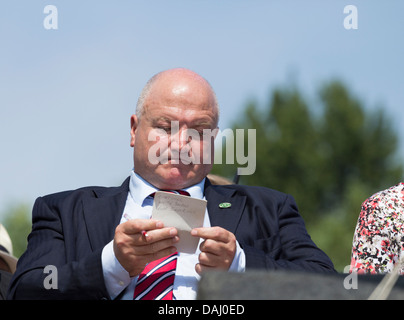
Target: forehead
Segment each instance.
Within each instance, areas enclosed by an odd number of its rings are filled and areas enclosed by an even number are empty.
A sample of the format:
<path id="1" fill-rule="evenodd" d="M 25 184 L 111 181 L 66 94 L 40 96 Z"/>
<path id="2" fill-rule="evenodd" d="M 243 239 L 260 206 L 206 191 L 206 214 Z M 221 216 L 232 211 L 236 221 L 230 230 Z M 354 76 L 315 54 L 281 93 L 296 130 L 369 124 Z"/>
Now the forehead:
<path id="1" fill-rule="evenodd" d="M 209 85 L 200 81 L 189 81 L 189 79 L 165 79 L 155 83 L 149 93 L 144 105 L 144 114 L 150 119 L 162 118 L 162 119 L 191 121 L 197 119 L 213 122 L 217 121 L 217 108 L 214 94 Z"/>

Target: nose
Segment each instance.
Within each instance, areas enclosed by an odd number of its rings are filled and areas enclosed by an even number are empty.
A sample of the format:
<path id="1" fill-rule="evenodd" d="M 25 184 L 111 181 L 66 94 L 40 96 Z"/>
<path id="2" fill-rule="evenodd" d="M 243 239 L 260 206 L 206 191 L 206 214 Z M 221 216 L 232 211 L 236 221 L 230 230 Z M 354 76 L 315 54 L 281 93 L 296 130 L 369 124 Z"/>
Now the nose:
<path id="1" fill-rule="evenodd" d="M 191 138 L 187 133 L 188 129 L 186 128 L 181 128 L 176 132 L 171 132 L 170 139 L 170 143 L 171 151 L 175 151 L 180 152 L 183 147 L 184 147 L 190 142 Z"/>

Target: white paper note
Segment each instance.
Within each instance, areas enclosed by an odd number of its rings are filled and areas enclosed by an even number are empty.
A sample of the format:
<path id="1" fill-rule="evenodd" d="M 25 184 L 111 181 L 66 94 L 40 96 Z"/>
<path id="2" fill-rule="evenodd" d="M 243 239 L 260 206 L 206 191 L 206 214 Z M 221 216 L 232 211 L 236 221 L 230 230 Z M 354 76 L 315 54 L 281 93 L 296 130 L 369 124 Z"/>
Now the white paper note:
<path id="1" fill-rule="evenodd" d="M 174 227 L 178 230 L 179 242 L 175 244 L 178 252 L 193 253 L 196 251 L 199 241 L 199 237 L 195 237 L 190 234 L 190 231 L 194 228 L 202 227 L 207 203 L 207 201 L 190 197 L 166 192 L 159 191 L 154 195 L 154 200 L 152 214 L 152 218 L 163 222 L 165 227 Z"/>

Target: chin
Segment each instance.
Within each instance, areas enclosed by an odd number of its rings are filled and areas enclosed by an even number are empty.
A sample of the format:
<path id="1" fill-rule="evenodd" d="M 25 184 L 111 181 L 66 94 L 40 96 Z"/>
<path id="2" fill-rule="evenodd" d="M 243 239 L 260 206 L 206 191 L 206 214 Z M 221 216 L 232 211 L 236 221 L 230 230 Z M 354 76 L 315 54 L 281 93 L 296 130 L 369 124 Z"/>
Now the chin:
<path id="1" fill-rule="evenodd" d="M 187 187 L 193 184 L 196 177 L 195 173 L 192 172 L 188 170 L 185 171 L 180 169 L 176 167 L 172 168 L 171 168 L 165 172 L 164 173 L 161 177 L 159 189 L 182 189 Z"/>

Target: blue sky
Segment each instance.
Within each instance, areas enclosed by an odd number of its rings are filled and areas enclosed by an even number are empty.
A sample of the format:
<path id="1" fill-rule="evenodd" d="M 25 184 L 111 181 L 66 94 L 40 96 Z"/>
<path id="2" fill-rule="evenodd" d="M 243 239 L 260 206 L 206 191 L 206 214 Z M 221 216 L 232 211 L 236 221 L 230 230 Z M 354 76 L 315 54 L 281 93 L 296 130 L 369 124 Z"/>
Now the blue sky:
<path id="1" fill-rule="evenodd" d="M 36 197 L 50 193 L 90 185 L 119 185 L 132 169 L 132 150 L 129 146 L 129 120 L 143 85 L 155 72 L 174 67 L 187 67 L 199 73 L 209 80 L 216 92 L 221 108 L 220 128 L 227 128 L 237 119 L 249 99 L 254 99 L 263 104 L 268 101 L 269 93 L 276 87 L 293 82 L 311 99 L 315 99 L 315 92 L 325 82 L 335 78 L 343 81 L 370 109 L 382 104 L 394 122 L 400 136 L 401 152 L 404 156 L 403 102 L 404 46 L 404 1 L 399 1 L 281 0 L 183 0 L 147 1 L 3 0 L 0 5 L 0 132 L 1 139 L 0 194 L 0 213 L 4 213 L 9 206 L 18 202 L 32 204 Z M 358 30 L 346 30 L 342 24 L 346 15 L 342 10 L 350 3 L 358 8 Z M 58 30 L 46 30 L 42 23 L 47 15 L 42 12 L 47 4 L 56 6 L 58 13 Z"/>

